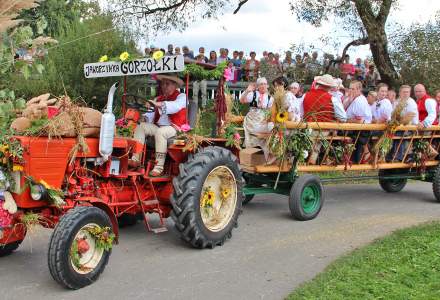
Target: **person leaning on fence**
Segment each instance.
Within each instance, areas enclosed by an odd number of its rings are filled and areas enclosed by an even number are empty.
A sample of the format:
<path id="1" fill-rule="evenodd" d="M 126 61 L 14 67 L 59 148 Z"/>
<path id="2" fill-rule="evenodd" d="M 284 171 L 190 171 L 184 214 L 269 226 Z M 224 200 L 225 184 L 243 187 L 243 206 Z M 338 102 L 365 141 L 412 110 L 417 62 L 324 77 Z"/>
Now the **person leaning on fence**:
<path id="1" fill-rule="evenodd" d="M 340 101 L 329 93 L 331 89 L 337 86 L 337 83 L 331 75 L 327 74 L 321 76 L 315 77 L 315 87 L 306 93 L 303 101 L 304 119 L 307 122 L 346 122 L 347 116 L 345 111 Z M 316 164 L 321 147 L 321 143 L 315 143 L 311 155 L 309 162 L 312 164 Z M 328 135 L 328 132 L 324 132 L 314 131 L 314 136 L 317 137 Z"/>
<path id="2" fill-rule="evenodd" d="M 168 139 L 175 136 L 178 128 L 187 123 L 186 116 L 186 95 L 177 89 L 183 85 L 183 81 L 178 77 L 171 75 L 157 75 L 157 79 L 161 82 L 162 95 L 156 98 L 154 102 L 155 114 L 153 123 L 148 123 L 142 122 L 136 128 L 134 135 L 134 139 L 144 145 L 147 136 L 154 136 L 155 141 L 156 163 L 149 175 L 153 177 L 157 177 L 163 174 L 168 144 L 167 146 Z M 135 154 L 129 162 L 130 167 L 138 167 L 141 165 L 140 158 L 140 154 Z M 148 102 L 147 107 L 152 106 Z"/>
<path id="3" fill-rule="evenodd" d="M 246 148 L 259 147 L 263 150 L 266 160 L 269 160 L 270 153 L 267 144 L 266 135 L 270 133 L 274 127 L 274 123 L 270 121 L 271 110 L 274 100 L 269 94 L 267 80 L 264 78 L 258 78 L 256 84 L 251 82 L 240 98 L 240 103 L 249 103 L 249 111 L 244 119 L 243 125 L 245 134 L 245 139 L 244 143 Z"/>
<path id="4" fill-rule="evenodd" d="M 193 97 L 192 101 L 193 101 L 196 107 L 198 107 L 199 97 L 199 92 L 201 92 L 201 104 L 202 108 L 205 108 L 207 104 L 208 93 L 207 92 L 207 81 L 205 78 L 201 77 L 196 77 L 192 76 L 193 92 Z M 196 57 L 196 61 L 199 62 L 204 63 L 205 61 L 205 56 L 200 54 Z M 199 109 L 195 109 L 196 112 Z"/>

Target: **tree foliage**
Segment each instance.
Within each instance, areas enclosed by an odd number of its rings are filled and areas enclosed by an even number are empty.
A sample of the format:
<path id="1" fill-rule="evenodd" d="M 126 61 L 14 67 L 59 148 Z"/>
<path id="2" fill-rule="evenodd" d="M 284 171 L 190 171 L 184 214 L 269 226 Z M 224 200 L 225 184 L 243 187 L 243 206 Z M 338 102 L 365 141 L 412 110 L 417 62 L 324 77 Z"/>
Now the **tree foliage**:
<path id="1" fill-rule="evenodd" d="M 111 13 L 115 17 L 119 24 L 130 25 L 140 30 L 142 34 L 154 34 L 158 31 L 168 31 L 172 29 L 184 30 L 190 24 L 196 20 L 211 18 L 215 18 L 221 14 L 228 8 L 236 8 L 235 14 L 248 0 L 171 0 L 109 0 L 108 3 Z"/>
<path id="2" fill-rule="evenodd" d="M 119 78 L 108 78 L 86 79 L 83 70 L 83 65 L 87 63 L 97 62 L 102 55 L 108 55 L 109 57 L 118 56 L 122 52 L 127 51 L 132 54 L 136 52 L 135 44 L 129 32 L 125 32 L 117 29 L 104 31 L 98 35 L 95 34 L 106 29 L 112 29 L 114 26 L 111 15 L 99 15 L 87 20 L 74 22 L 62 33 L 56 36 L 60 45 L 49 50 L 48 54 L 43 63 L 46 70 L 42 76 L 33 76 L 28 81 L 14 80 L 18 74 L 12 74 L 9 83 L 10 88 L 15 90 L 18 95 L 22 95 L 28 98 L 37 95 L 49 92 L 54 95 L 62 95 L 66 93 L 73 98 L 81 97 L 86 103 L 97 108 L 102 108 L 105 102 L 109 87 Z"/>
<path id="3" fill-rule="evenodd" d="M 67 30 L 72 23 L 85 19 L 88 19 L 98 14 L 100 10 L 98 3 L 93 1 L 89 2 L 86 2 L 82 0 L 44 0 L 39 3 L 39 6 L 26 10 L 21 11 L 19 17 L 23 22 L 25 24 L 31 26 L 35 33 L 40 35 L 43 34 L 47 36 L 55 36 Z"/>
<path id="4" fill-rule="evenodd" d="M 398 30 L 391 40 L 393 45 L 392 52 L 393 61 L 402 78 L 402 82 L 412 85 L 419 83 L 423 83 L 432 92 L 440 87 L 440 15 L 438 15 L 435 21 L 424 24 L 414 24 L 408 29 Z"/>
<path id="5" fill-rule="evenodd" d="M 369 44 L 374 61 L 380 73 L 383 80 L 393 85 L 397 84 L 399 79 L 390 57 L 388 47 L 388 38 L 385 29 L 385 25 L 392 8 L 398 5 L 398 0 L 331 0 L 327 1 L 317 0 L 292 0 L 290 3 L 291 9 L 296 15 L 299 20 L 305 21 L 315 26 L 320 26 L 324 20 L 326 21 L 333 17 L 341 21 L 344 29 L 352 33 L 353 39 L 352 45 Z M 347 46 L 344 51 L 348 50 Z"/>

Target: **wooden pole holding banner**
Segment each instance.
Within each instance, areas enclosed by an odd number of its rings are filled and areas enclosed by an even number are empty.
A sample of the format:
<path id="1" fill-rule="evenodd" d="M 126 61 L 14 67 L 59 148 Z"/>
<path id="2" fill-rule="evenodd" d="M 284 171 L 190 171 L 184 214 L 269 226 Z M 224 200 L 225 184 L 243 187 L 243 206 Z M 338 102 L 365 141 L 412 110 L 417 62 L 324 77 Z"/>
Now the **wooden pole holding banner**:
<path id="1" fill-rule="evenodd" d="M 186 74 L 186 84 L 185 88 L 186 98 L 186 123 L 189 124 L 189 74 Z"/>
<path id="2" fill-rule="evenodd" d="M 126 111 L 126 103 L 127 87 L 127 76 L 124 76 L 124 90 L 122 98 L 122 115 L 124 118 Z"/>

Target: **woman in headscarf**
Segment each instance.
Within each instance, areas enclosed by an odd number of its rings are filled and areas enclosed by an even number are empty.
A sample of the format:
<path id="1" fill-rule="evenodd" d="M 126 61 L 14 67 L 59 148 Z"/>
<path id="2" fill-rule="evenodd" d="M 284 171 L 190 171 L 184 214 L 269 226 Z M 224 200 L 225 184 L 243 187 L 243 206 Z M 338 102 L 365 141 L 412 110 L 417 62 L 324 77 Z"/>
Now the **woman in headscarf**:
<path id="1" fill-rule="evenodd" d="M 245 133 L 245 148 L 254 147 L 260 147 L 264 152 L 266 159 L 268 159 L 269 153 L 265 134 L 269 134 L 272 130 L 274 126 L 274 123 L 270 121 L 271 117 L 271 110 L 274 100 L 269 94 L 267 78 L 261 77 L 263 78 L 258 78 L 256 83 L 251 83 L 240 98 L 240 103 L 249 103 L 250 107 L 243 124 Z"/>

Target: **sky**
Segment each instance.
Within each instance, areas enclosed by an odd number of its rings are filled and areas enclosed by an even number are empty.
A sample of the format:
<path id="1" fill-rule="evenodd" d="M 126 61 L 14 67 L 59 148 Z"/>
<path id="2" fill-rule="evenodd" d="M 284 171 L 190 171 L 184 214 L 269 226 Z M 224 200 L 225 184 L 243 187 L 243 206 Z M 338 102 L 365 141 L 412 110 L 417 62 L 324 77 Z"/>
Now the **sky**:
<path id="1" fill-rule="evenodd" d="M 289 48 L 291 44 L 302 45 L 314 45 L 314 49 L 320 53 L 327 52 L 334 53 L 334 46 L 322 44 L 320 37 L 328 37 L 338 43 L 338 52 L 341 52 L 346 43 L 352 40 L 349 34 L 338 29 L 334 21 L 326 22 L 319 29 L 303 22 L 299 22 L 289 9 L 289 0 L 249 0 L 235 16 L 229 11 L 218 19 L 202 20 L 191 25 L 183 32 L 174 31 L 167 34 L 162 34 L 148 43 L 156 46 L 165 48 L 170 43 L 176 46 L 188 45 L 197 54 L 199 46 L 204 46 L 207 52 L 225 47 L 231 50 L 242 50 L 247 54 L 253 49 L 259 56 L 265 50 L 282 53 Z M 436 11 L 440 10 L 440 0 L 401 0 L 399 9 L 391 12 L 388 23 L 397 22 L 408 26 L 417 21 L 433 19 Z M 365 56 L 370 55 L 368 46 L 353 48 L 348 52 L 352 55 Z M 141 47 L 147 46 L 145 42 L 141 42 Z"/>

